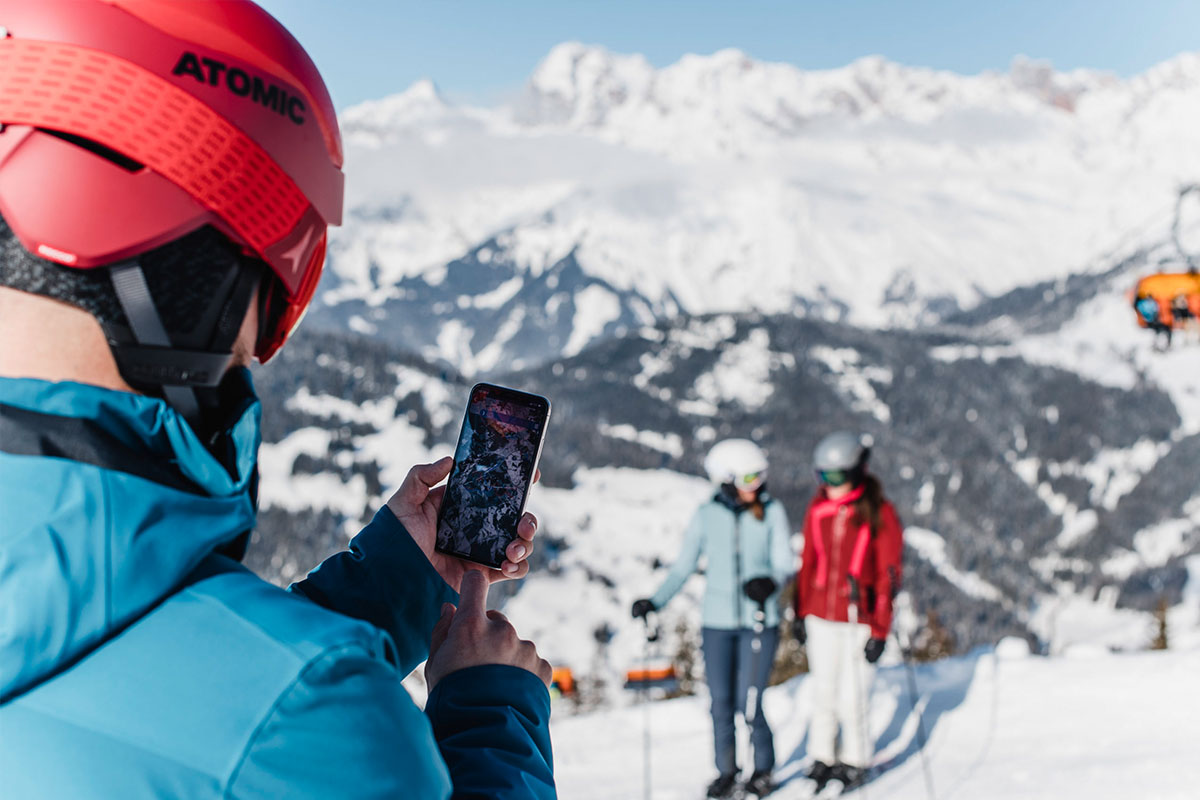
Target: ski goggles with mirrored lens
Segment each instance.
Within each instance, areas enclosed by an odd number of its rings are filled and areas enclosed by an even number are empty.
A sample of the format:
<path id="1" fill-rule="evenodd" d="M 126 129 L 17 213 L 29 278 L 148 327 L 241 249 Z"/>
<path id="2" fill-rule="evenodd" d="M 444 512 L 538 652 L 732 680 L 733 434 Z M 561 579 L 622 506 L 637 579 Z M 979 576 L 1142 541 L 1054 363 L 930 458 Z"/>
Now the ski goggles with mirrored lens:
<path id="1" fill-rule="evenodd" d="M 762 482 L 764 475 L 761 471 L 744 475 L 736 479 L 735 484 L 740 487 L 752 487 Z"/>
<path id="2" fill-rule="evenodd" d="M 845 470 L 817 470 L 817 476 L 822 483 L 832 486 L 841 486 L 848 482 L 850 478 L 850 473 Z"/>

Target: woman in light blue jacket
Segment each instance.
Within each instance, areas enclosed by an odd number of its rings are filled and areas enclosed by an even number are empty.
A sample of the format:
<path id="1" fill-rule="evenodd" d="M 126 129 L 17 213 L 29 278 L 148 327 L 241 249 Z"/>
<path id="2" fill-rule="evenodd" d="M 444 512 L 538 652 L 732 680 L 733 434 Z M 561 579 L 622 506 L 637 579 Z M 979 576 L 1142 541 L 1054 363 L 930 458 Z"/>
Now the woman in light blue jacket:
<path id="1" fill-rule="evenodd" d="M 746 792 L 762 796 L 773 788 L 774 751 L 772 734 L 762 711 L 762 693 L 769 677 L 778 641 L 778 590 L 794 569 L 791 533 L 783 506 L 766 493 L 767 460 L 762 450 L 749 440 L 733 439 L 715 444 L 705 461 L 706 471 L 719 488 L 714 497 L 698 509 L 685 533 L 682 549 L 663 584 L 653 596 L 633 603 L 633 617 L 642 617 L 665 606 L 697 568 L 701 555 L 706 558 L 706 586 L 702 615 L 702 648 L 711 700 L 717 777 L 708 788 L 708 797 L 731 797 L 737 789 L 739 771 L 736 761 L 734 713 L 744 713 L 751 730 L 755 769 L 744 786 Z"/>

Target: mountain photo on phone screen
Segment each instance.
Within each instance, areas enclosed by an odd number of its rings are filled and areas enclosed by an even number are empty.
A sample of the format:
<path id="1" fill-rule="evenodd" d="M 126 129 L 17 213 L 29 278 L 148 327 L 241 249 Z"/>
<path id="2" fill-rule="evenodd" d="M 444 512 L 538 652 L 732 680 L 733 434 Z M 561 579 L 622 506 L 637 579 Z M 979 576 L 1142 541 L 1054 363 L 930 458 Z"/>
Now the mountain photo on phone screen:
<path id="1" fill-rule="evenodd" d="M 543 398 L 481 384 L 473 389 L 455 456 L 455 464 L 449 480 L 439 519 L 437 549 L 498 568 L 505 558 L 505 548 L 514 538 L 532 479 L 549 406 Z"/>

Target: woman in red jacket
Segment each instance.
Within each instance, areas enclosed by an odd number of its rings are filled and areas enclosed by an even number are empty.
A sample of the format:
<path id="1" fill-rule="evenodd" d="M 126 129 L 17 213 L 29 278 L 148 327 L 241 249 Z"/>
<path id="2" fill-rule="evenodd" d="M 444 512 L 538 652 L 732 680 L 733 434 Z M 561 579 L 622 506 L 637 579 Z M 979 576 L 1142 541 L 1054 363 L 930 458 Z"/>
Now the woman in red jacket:
<path id="1" fill-rule="evenodd" d="M 816 446 L 814 461 L 821 484 L 805 515 L 802 563 L 797 577 L 794 630 L 797 640 L 806 646 L 810 673 L 814 686 L 814 705 L 807 746 L 814 760 L 809 775 L 821 788 L 830 780 L 840 780 L 847 789 L 865 782 L 873 748 L 867 725 L 866 698 L 874 672 L 874 665 L 882 653 L 891 624 L 893 600 L 901 585 L 902 528 L 892 505 L 884 498 L 880 481 L 866 470 L 870 450 L 859 436 L 843 431 L 828 435 Z M 841 730 L 840 755 L 837 749 L 839 725 Z"/>

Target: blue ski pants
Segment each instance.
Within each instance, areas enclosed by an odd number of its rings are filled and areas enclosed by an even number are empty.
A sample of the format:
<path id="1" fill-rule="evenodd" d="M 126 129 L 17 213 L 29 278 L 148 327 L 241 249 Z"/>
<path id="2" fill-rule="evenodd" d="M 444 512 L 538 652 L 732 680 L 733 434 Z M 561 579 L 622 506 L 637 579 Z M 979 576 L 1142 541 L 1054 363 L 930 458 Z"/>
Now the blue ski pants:
<path id="1" fill-rule="evenodd" d="M 720 774 L 737 772 L 734 712 L 743 714 L 749 727 L 755 770 L 772 770 L 775 762 L 772 732 L 762 711 L 762 694 L 770 676 L 779 637 L 777 628 L 768 628 L 757 634 L 751 629 L 720 629 L 705 627 L 702 631 L 702 650 L 711 701 L 716 766 Z"/>

